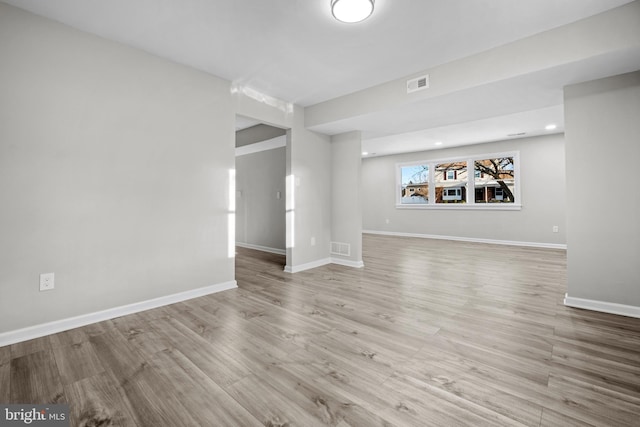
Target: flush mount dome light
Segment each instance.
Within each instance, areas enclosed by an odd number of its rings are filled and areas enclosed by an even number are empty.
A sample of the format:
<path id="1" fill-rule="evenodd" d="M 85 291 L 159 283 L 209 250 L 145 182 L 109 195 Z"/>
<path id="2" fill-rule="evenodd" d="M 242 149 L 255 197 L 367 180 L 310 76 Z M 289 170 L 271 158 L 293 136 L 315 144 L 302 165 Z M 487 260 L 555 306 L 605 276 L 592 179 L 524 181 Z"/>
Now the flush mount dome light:
<path id="1" fill-rule="evenodd" d="M 347 23 L 354 23 L 362 21 L 369 17 L 372 13 L 374 8 L 374 0 L 331 0 L 331 8 L 333 16 L 339 21 Z"/>

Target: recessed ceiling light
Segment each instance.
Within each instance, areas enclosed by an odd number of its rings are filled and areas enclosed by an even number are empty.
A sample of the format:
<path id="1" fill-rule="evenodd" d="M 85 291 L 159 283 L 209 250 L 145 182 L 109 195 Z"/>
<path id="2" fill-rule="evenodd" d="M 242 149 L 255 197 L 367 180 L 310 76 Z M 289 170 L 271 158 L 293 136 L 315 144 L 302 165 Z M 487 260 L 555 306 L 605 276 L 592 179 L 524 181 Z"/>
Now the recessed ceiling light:
<path id="1" fill-rule="evenodd" d="M 331 0 L 331 9 L 333 16 L 338 20 L 347 23 L 354 23 L 362 21 L 369 17 L 372 13 L 374 8 L 374 0 Z"/>
<path id="2" fill-rule="evenodd" d="M 368 155 L 369 153 L 365 151 L 363 151 L 362 154 L 364 156 Z"/>
<path id="3" fill-rule="evenodd" d="M 520 133 L 515 133 L 507 134 L 508 137 L 513 137 L 526 135 L 526 132 L 518 132 Z"/>
<path id="4" fill-rule="evenodd" d="M 557 128 L 557 125 L 555 124 L 550 124 L 545 127 L 546 130 L 553 130 Z"/>
<path id="5" fill-rule="evenodd" d="M 439 146 L 444 144 L 443 143 L 442 141 L 438 141 L 433 144 Z"/>

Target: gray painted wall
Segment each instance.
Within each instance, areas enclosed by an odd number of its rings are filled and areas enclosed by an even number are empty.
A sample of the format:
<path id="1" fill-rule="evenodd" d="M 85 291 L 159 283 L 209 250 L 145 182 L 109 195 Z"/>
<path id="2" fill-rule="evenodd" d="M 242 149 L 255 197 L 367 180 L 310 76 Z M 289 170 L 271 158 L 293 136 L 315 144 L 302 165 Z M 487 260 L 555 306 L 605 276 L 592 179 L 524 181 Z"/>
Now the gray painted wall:
<path id="1" fill-rule="evenodd" d="M 234 263 L 228 252 L 229 171 L 234 168 L 234 110 L 228 82 L 109 41 L 92 36 L 0 3 L 0 201 L 0 332 L 7 331 L 233 280 Z M 45 292 L 38 291 L 39 273 L 56 273 L 56 290 Z"/>
<path id="2" fill-rule="evenodd" d="M 236 147 L 240 147 L 282 136 L 286 135 L 286 130 L 268 125 L 264 124 L 259 124 L 236 132 Z"/>
<path id="3" fill-rule="evenodd" d="M 236 242 L 280 250 L 285 251 L 285 195 L 286 149 L 282 147 L 236 157 Z M 276 198 L 279 191 L 280 199 Z"/>
<path id="4" fill-rule="evenodd" d="M 566 243 L 565 192 L 565 159 L 563 134 L 526 138 L 446 149 L 364 159 L 362 167 L 363 185 L 363 230 L 434 235 L 482 239 L 562 245 Z M 455 210 L 451 209 L 439 210 L 396 209 L 396 163 L 494 153 L 520 151 L 522 211 Z M 553 225 L 559 225 L 559 233 L 552 233 Z"/>
<path id="5" fill-rule="evenodd" d="M 333 136 L 331 140 L 331 165 L 332 223 L 331 240 L 335 242 L 348 243 L 350 247 L 350 256 L 344 256 L 332 254 L 331 257 L 357 263 L 362 263 L 362 212 L 361 139 L 361 133 L 357 131 Z"/>
<path id="6" fill-rule="evenodd" d="M 567 167 L 567 216 L 569 224 L 568 245 L 568 296 L 635 306 L 640 306 L 640 194 L 637 189 L 640 152 L 640 71 L 632 73 L 570 86 L 565 89 L 565 112 Z"/>
<path id="7" fill-rule="evenodd" d="M 288 151 L 288 175 L 293 177 L 295 189 L 294 204 L 289 214 L 293 219 L 292 244 L 287 246 L 287 267 L 293 268 L 328 258 L 331 227 L 331 145 L 329 136 L 307 130 L 304 126 L 304 109 L 296 106 L 294 110 L 293 125 L 288 135 L 287 147 Z"/>

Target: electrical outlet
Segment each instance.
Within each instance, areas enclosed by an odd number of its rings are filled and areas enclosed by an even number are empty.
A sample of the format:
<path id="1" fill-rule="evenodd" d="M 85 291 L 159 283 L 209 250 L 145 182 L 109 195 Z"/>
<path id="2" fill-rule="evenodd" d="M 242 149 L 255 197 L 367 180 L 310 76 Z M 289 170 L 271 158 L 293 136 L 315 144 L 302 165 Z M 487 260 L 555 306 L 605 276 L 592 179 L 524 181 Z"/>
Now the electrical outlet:
<path id="1" fill-rule="evenodd" d="M 42 291 L 53 290 L 55 286 L 55 278 L 54 273 L 45 273 L 40 275 L 40 291 Z"/>
<path id="2" fill-rule="evenodd" d="M 559 232 L 559 228 L 557 225 L 555 227 L 554 225 L 552 229 L 553 233 L 557 233 Z"/>

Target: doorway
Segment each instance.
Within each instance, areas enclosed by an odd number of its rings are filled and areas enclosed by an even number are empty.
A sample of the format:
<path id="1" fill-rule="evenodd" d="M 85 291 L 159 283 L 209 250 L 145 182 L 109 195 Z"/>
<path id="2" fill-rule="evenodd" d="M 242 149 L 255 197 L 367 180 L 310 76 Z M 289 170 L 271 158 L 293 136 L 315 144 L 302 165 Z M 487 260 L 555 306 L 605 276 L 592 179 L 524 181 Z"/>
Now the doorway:
<path id="1" fill-rule="evenodd" d="M 236 115 L 236 186 L 236 209 L 235 234 L 236 246 L 286 256 L 286 139 L 287 130 L 266 124 L 248 117 Z"/>

